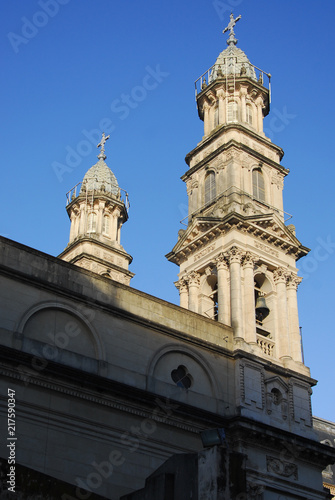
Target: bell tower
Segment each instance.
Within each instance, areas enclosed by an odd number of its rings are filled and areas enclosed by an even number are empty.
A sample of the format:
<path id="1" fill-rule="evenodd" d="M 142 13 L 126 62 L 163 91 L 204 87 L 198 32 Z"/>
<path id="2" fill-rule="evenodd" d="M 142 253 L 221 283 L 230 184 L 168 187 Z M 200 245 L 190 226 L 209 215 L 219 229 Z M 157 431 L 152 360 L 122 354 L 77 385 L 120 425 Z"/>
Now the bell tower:
<path id="1" fill-rule="evenodd" d="M 96 146 L 101 148 L 98 158 L 98 162 L 87 171 L 82 182 L 78 184 L 67 193 L 67 204 L 66 209 L 71 222 L 69 243 L 64 251 L 58 256 L 62 259 L 127 285 L 134 274 L 128 270 L 128 266 L 132 262 L 132 258 L 123 248 L 120 241 L 121 227 L 128 219 L 129 202 L 127 193 L 119 187 L 116 177 L 106 164 L 105 143 L 110 138 L 103 133 L 101 142 Z"/>
<path id="2" fill-rule="evenodd" d="M 166 258 L 180 267 L 179 279 L 176 284 L 180 294 L 180 306 L 233 327 L 235 346 L 256 350 L 259 354 L 276 359 L 286 366 L 295 362 L 302 363 L 301 345 L 297 301 L 297 287 L 301 280 L 297 275 L 296 261 L 310 251 L 296 238 L 294 225 L 286 223 L 291 217 L 284 212 L 282 195 L 284 178 L 290 172 L 280 164 L 284 151 L 266 137 L 263 131 L 263 119 L 270 111 L 271 75 L 253 65 L 242 50 L 236 46 L 234 28 L 239 18 L 231 15 L 229 25 L 223 32 L 229 31 L 228 46 L 218 57 L 214 65 L 196 81 L 196 100 L 199 117 L 204 123 L 204 135 L 201 141 L 185 158 L 189 168 L 181 179 L 186 183 L 188 199 L 188 214 L 184 229 L 180 230 L 178 241 Z"/>

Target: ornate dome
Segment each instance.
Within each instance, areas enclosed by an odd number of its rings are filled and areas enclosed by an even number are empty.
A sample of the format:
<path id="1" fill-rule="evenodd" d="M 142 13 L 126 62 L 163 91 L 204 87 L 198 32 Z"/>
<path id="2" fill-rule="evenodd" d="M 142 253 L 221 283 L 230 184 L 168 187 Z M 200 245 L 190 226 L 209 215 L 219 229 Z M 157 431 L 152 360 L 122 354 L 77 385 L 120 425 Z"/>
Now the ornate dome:
<path id="1" fill-rule="evenodd" d="M 212 72 L 210 76 L 211 81 L 215 79 L 219 76 L 233 75 L 240 76 L 245 76 L 257 81 L 256 73 L 253 66 L 244 52 L 234 44 L 230 44 L 226 49 L 221 52 L 216 61 L 213 67 Z"/>
<path id="2" fill-rule="evenodd" d="M 82 184 L 80 193 L 94 191 L 105 191 L 107 194 L 111 194 L 118 197 L 119 192 L 119 188 L 117 180 L 113 173 L 102 158 L 99 158 L 98 162 L 89 169 L 85 175 Z"/>

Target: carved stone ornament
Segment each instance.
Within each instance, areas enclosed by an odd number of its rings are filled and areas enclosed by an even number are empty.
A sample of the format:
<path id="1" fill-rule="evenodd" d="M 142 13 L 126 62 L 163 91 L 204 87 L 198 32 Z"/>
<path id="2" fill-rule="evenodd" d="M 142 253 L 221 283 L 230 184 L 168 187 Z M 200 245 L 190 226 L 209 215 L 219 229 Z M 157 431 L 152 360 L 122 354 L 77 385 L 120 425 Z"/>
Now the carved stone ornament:
<path id="1" fill-rule="evenodd" d="M 234 246 L 225 254 L 230 264 L 233 263 L 241 263 L 241 261 L 243 257 L 243 253 L 238 247 Z"/>
<path id="2" fill-rule="evenodd" d="M 220 253 L 216 259 L 216 265 L 218 270 L 221 269 L 228 269 L 228 264 L 227 259 L 224 253 Z"/>
<path id="3" fill-rule="evenodd" d="M 297 290 L 298 286 L 301 282 L 302 281 L 302 277 L 300 277 L 293 273 L 290 273 L 287 277 L 287 288 L 293 289 Z"/>
<path id="4" fill-rule="evenodd" d="M 246 253 L 244 256 L 242 261 L 243 267 L 251 267 L 253 268 L 255 264 L 259 259 L 258 257 L 250 252 L 246 252 Z"/>
<path id="5" fill-rule="evenodd" d="M 292 476 L 296 481 L 298 478 L 298 467 L 296 464 L 278 459 L 273 457 L 267 456 L 267 471 L 287 478 Z"/>
<path id="6" fill-rule="evenodd" d="M 198 272 L 192 271 L 187 277 L 187 279 L 189 286 L 200 286 L 200 275 Z"/>
<path id="7" fill-rule="evenodd" d="M 277 268 L 273 273 L 274 280 L 276 284 L 279 283 L 286 283 L 287 279 L 287 272 L 285 268 Z"/>
<path id="8" fill-rule="evenodd" d="M 184 277 L 179 280 L 179 281 L 175 283 L 176 288 L 179 290 L 179 293 L 184 293 L 188 291 L 188 283 L 186 278 Z"/>
<path id="9" fill-rule="evenodd" d="M 247 497 L 245 498 L 252 498 L 250 499 L 260 500 L 264 491 L 264 486 L 262 485 L 257 484 L 249 482 L 248 484 L 247 482 Z"/>

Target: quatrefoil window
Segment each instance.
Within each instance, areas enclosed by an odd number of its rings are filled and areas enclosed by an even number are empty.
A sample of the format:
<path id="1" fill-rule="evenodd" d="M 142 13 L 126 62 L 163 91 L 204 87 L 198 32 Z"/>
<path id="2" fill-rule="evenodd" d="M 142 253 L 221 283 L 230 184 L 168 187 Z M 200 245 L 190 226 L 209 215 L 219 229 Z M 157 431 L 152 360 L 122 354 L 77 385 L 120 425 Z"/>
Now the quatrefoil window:
<path id="1" fill-rule="evenodd" d="M 181 365 L 176 369 L 174 369 L 171 373 L 171 377 L 178 387 L 185 389 L 189 389 L 191 387 L 192 383 L 192 377 L 188 372 L 185 366 Z"/>

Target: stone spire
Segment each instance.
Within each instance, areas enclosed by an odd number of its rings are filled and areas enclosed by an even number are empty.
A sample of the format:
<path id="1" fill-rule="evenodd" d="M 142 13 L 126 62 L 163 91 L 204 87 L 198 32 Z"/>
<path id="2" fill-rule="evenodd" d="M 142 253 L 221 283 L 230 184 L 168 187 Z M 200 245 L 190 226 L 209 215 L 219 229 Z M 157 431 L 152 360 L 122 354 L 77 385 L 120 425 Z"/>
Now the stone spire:
<path id="1" fill-rule="evenodd" d="M 68 203 L 66 207 L 71 223 L 69 244 L 59 257 L 96 273 L 128 285 L 134 274 L 127 269 L 133 258 L 125 251 L 120 242 L 121 230 L 122 225 L 128 220 L 128 194 L 120 188 L 114 174 L 106 164 L 105 143 L 110 138 L 103 133 L 102 138 L 97 147 L 101 149 L 98 155 L 98 161 L 86 173 L 80 187 L 79 193 L 77 196 L 77 186 L 68 193 Z"/>

